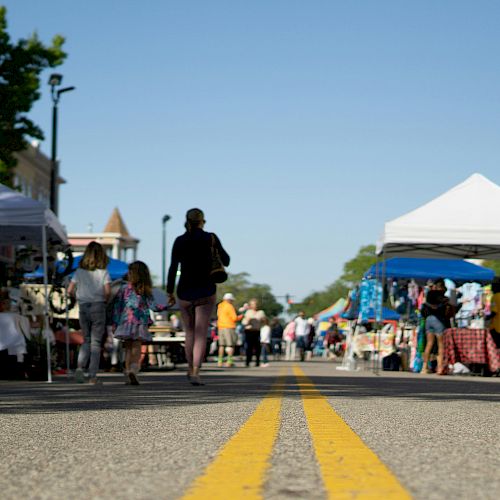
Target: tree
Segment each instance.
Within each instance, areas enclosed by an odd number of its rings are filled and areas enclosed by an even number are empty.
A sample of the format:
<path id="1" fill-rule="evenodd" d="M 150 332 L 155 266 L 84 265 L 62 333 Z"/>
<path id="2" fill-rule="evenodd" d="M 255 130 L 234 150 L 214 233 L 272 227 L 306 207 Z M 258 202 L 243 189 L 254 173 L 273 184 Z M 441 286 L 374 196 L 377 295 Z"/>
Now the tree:
<path id="1" fill-rule="evenodd" d="M 366 245 L 368 246 L 361 247 L 356 256 L 344 264 L 343 273 L 339 279 L 347 286 L 352 287 L 361 280 L 364 274 L 372 265 L 376 263 L 376 249 L 375 245 Z"/>
<path id="2" fill-rule="evenodd" d="M 338 279 L 321 291 L 316 291 L 305 297 L 301 303 L 291 305 L 290 311 L 294 313 L 303 310 L 307 316 L 311 316 L 335 303 L 340 297 L 346 297 L 350 289 L 363 278 L 364 273 L 376 262 L 375 245 L 369 245 L 360 248 L 356 256 L 344 264 L 343 273 Z"/>
<path id="3" fill-rule="evenodd" d="M 66 54 L 62 49 L 64 38 L 58 34 L 54 37 L 50 46 L 44 45 L 35 33 L 26 39 L 21 39 L 15 43 L 11 42 L 10 36 L 7 32 L 6 8 L 0 5 L 0 182 L 12 187 L 13 171 L 17 163 L 14 153 L 21 151 L 26 148 L 28 137 L 44 140 L 44 136 L 42 130 L 26 116 L 40 96 L 40 75 L 44 69 L 58 66 L 65 60 Z"/>
<path id="4" fill-rule="evenodd" d="M 283 306 L 277 302 L 276 298 L 272 293 L 270 286 L 265 284 L 252 283 L 250 282 L 248 273 L 244 273 L 229 274 L 226 282 L 218 286 L 218 300 L 221 300 L 223 295 L 228 292 L 232 293 L 235 297 L 236 306 L 238 307 L 248 302 L 253 298 L 258 300 L 261 308 L 263 309 L 268 317 L 278 316 L 283 310 Z"/>
<path id="5" fill-rule="evenodd" d="M 500 276 L 500 260 L 484 260 L 481 265 L 488 268 L 493 270 L 494 271 L 496 276 Z"/>

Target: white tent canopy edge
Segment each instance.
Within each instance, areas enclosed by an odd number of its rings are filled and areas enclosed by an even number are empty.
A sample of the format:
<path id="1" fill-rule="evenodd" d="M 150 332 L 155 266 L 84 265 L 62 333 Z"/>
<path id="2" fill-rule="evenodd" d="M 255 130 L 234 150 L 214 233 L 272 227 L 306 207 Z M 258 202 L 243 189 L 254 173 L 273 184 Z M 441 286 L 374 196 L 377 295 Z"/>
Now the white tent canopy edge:
<path id="1" fill-rule="evenodd" d="M 438 197 L 418 208 L 386 223 L 383 234 L 377 245 L 377 255 L 383 254 L 386 258 L 398 256 L 403 257 L 500 259 L 500 190 L 499 186 L 480 174 L 475 173 L 464 181 Z"/>

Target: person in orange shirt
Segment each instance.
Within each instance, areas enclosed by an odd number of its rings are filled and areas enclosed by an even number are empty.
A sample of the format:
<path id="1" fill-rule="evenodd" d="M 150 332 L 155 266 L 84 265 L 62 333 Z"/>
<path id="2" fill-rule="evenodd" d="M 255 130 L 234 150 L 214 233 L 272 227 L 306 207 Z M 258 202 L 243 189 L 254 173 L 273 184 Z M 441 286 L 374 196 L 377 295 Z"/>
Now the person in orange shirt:
<path id="1" fill-rule="evenodd" d="M 217 309 L 218 345 L 219 343 L 218 358 L 218 366 L 223 367 L 224 352 L 226 351 L 227 355 L 227 361 L 226 366 L 229 367 L 233 366 L 233 359 L 234 349 L 237 341 L 236 324 L 239 318 L 233 304 L 235 299 L 232 293 L 227 293 L 223 296 L 223 300 L 219 304 Z"/>

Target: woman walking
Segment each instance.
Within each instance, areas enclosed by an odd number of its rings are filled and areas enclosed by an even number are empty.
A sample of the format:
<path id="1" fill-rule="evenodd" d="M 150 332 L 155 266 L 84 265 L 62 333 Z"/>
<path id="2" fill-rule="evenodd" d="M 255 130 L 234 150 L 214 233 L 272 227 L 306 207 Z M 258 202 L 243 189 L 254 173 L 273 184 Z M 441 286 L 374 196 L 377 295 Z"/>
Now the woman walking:
<path id="1" fill-rule="evenodd" d="M 170 304 L 175 304 L 174 288 L 179 265 L 181 273 L 177 287 L 177 298 L 186 335 L 185 344 L 185 351 L 188 364 L 188 378 L 192 385 L 203 385 L 199 373 L 205 353 L 209 323 L 214 309 L 216 298 L 216 285 L 211 275 L 213 260 L 213 247 L 218 253 L 223 265 L 228 267 L 230 258 L 215 234 L 204 231 L 205 220 L 203 212 L 195 207 L 187 212 L 185 226 L 186 232 L 175 240 L 172 251 L 171 263 L 168 274 L 167 291 Z"/>
<path id="2" fill-rule="evenodd" d="M 124 342 L 125 354 L 125 369 L 126 385 L 139 385 L 137 374 L 140 368 L 141 346 L 142 342 L 152 339 L 148 329 L 150 322 L 150 310 L 159 311 L 165 310 L 167 306 L 159 305 L 155 303 L 152 293 L 152 282 L 148 266 L 140 261 L 135 261 L 128 266 L 127 283 L 122 284 L 114 303 L 113 318 L 114 337 Z"/>
<path id="3" fill-rule="evenodd" d="M 107 270 L 108 258 L 102 246 L 96 242 L 91 242 L 87 246 L 79 265 L 68 287 L 68 294 L 74 295 L 76 290 L 76 296 L 79 307 L 79 319 L 84 341 L 80 348 L 75 376 L 77 383 L 84 383 L 84 370 L 90 358 L 89 371 L 89 384 L 98 384 L 97 375 L 101 352 L 101 346 L 106 327 L 106 304 L 111 292 L 110 283 L 111 281 Z"/>

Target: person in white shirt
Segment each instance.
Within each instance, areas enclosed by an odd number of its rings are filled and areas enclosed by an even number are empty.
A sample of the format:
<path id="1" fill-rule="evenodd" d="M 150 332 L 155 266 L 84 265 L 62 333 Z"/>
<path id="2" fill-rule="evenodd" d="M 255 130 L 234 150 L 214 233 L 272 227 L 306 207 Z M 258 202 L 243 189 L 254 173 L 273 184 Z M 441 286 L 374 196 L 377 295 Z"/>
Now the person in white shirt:
<path id="1" fill-rule="evenodd" d="M 300 361 L 305 361 L 305 351 L 307 347 L 307 343 L 309 330 L 309 325 L 305 316 L 304 311 L 300 311 L 299 314 L 295 320 L 295 328 L 296 346 L 299 351 Z"/>
<path id="2" fill-rule="evenodd" d="M 78 367 L 75 373 L 77 383 L 84 383 L 84 374 L 83 370 L 90 358 L 89 371 L 89 384 L 98 384 L 97 375 L 101 353 L 101 343 L 106 330 L 106 304 L 111 294 L 110 277 L 106 268 L 109 260 L 102 246 L 96 242 L 90 242 L 87 247 L 79 265 L 72 278 L 68 288 L 68 294 L 76 296 L 79 307 L 79 317 L 80 325 L 84 338 L 84 342 L 80 348 L 78 358 Z"/>
<path id="3" fill-rule="evenodd" d="M 262 321 L 262 325 L 260 331 L 261 355 L 263 362 L 261 366 L 265 367 L 269 366 L 268 359 L 268 354 L 270 353 L 271 339 L 271 328 L 266 317 Z"/>

